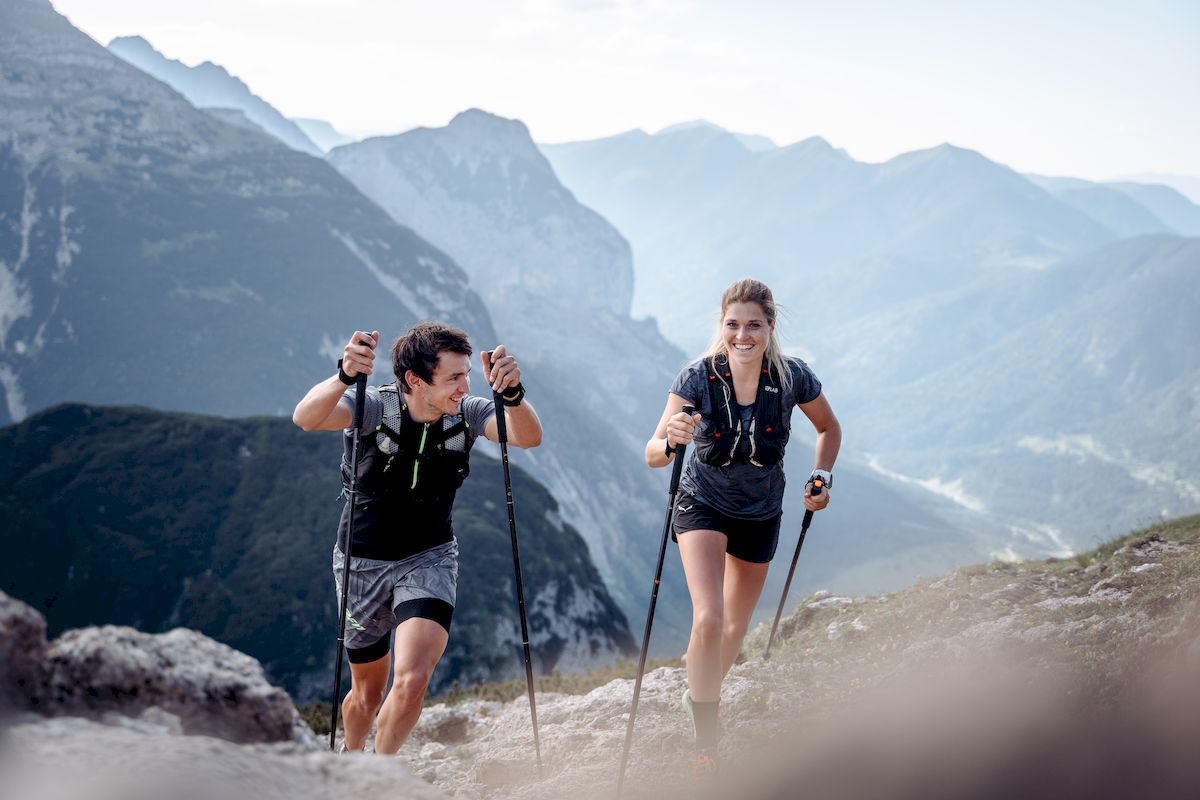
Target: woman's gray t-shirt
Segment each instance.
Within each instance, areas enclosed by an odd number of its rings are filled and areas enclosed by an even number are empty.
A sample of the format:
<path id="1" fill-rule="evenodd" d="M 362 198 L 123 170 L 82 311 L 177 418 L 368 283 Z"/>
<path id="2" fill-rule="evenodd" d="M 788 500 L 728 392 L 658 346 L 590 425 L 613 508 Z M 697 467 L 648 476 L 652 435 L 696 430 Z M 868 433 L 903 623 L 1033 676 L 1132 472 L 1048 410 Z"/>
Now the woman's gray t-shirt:
<path id="1" fill-rule="evenodd" d="M 680 489 L 727 516 L 751 520 L 768 519 L 781 512 L 786 480 L 782 461 L 772 467 L 758 467 L 746 461 L 737 460 L 725 466 L 714 466 L 698 460 L 693 449 L 685 466 L 680 485 Z M 712 425 L 713 408 L 706 381 L 707 372 L 703 359 L 698 359 L 686 367 L 673 382 L 670 391 L 695 407 L 702 417 L 701 426 Z M 788 394 L 783 398 L 784 424 L 790 429 L 791 411 L 799 404 L 810 402 L 821 394 L 821 383 L 809 367 L 801 360 L 788 357 L 787 361 L 791 370 L 792 381 Z"/>

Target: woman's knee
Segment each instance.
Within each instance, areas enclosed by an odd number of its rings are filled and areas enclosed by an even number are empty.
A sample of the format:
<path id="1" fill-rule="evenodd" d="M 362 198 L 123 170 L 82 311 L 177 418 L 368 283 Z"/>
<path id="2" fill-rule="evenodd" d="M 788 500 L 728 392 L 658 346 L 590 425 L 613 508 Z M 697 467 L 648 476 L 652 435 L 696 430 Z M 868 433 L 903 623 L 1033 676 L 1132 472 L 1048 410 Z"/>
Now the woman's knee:
<path id="1" fill-rule="evenodd" d="M 692 631 L 694 636 L 703 642 L 718 641 L 722 633 L 724 622 L 723 610 L 719 605 L 694 609 Z"/>

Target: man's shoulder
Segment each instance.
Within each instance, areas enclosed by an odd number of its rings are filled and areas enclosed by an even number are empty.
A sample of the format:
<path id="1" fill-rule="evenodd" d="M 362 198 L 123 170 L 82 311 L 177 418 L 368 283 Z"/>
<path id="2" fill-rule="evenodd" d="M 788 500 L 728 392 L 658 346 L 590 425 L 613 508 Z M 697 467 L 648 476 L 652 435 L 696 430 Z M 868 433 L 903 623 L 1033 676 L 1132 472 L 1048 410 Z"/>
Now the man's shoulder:
<path id="1" fill-rule="evenodd" d="M 462 401 L 460 415 L 474 435 L 478 436 L 483 434 L 483 426 L 495 412 L 495 405 L 493 399 L 472 395 L 465 395 Z"/>

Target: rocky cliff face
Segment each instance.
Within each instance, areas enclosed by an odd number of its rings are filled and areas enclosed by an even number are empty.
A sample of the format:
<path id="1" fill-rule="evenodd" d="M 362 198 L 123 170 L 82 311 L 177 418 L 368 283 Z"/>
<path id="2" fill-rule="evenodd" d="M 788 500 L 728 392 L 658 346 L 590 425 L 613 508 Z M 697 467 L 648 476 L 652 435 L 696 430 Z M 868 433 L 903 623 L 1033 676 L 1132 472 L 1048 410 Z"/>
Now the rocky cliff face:
<path id="1" fill-rule="evenodd" d="M 332 164 L 401 223 L 407 225 L 450 253 L 471 274 L 474 284 L 492 300 L 502 330 L 532 341 L 533 320 L 519 321 L 518 310 L 505 308 L 509 303 L 532 295 L 554 305 L 573 308 L 580 318 L 597 310 L 627 317 L 633 292 L 633 268 L 628 242 L 602 217 L 579 203 L 559 182 L 523 124 L 474 109 L 459 114 L 443 129 L 418 129 L 396 136 L 375 138 L 334 149 L 328 157 Z M 541 336 L 535 355 L 554 348 L 554 342 Z"/>
<path id="2" fill-rule="evenodd" d="M 343 342 L 355 328 L 376 327 L 391 337 L 422 317 L 449 318 L 484 340 L 495 341 L 490 318 L 463 272 L 445 255 L 390 219 L 326 163 L 198 110 L 170 88 L 113 55 L 69 25 L 45 0 L 15 0 L 0 5 L 0 401 L 0 424 L 65 400 L 141 403 L 158 407 L 227 414 L 286 413 L 314 381 L 331 372 Z"/>
<path id="3" fill-rule="evenodd" d="M 179 61 L 166 58 L 141 36 L 117 37 L 109 43 L 108 49 L 121 58 L 176 90 L 197 108 L 234 110 L 240 112 L 248 123 L 277 139 L 295 150 L 317 156 L 323 152 L 303 131 L 296 122 L 286 118 L 261 98 L 253 94 L 243 82 L 230 74 L 222 67 L 209 61 L 191 68 Z"/>

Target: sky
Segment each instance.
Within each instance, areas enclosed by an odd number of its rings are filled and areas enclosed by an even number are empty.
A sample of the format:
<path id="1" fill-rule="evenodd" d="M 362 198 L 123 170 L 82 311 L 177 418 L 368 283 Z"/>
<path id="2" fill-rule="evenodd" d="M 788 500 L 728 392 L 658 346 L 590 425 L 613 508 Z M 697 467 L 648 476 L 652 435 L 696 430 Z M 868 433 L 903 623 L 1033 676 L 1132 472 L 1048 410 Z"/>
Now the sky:
<path id="1" fill-rule="evenodd" d="M 946 142 L 976 150 L 1019 171 L 1101 180 L 1142 173 L 1200 174 L 1200 3 L 1188 1 L 994 2 L 741 0 L 460 0 L 453 2 L 378 0 L 51 0 L 75 25 L 103 44 L 120 35 L 142 35 L 167 56 L 192 65 L 208 60 L 222 65 L 287 116 L 323 119 L 357 137 L 446 124 L 457 112 L 474 107 L 524 121 L 540 143 L 594 139 L 637 128 L 652 132 L 675 123 L 704 118 L 732 131 L 766 135 L 782 146 L 817 134 L 861 161 L 872 162 Z"/>

